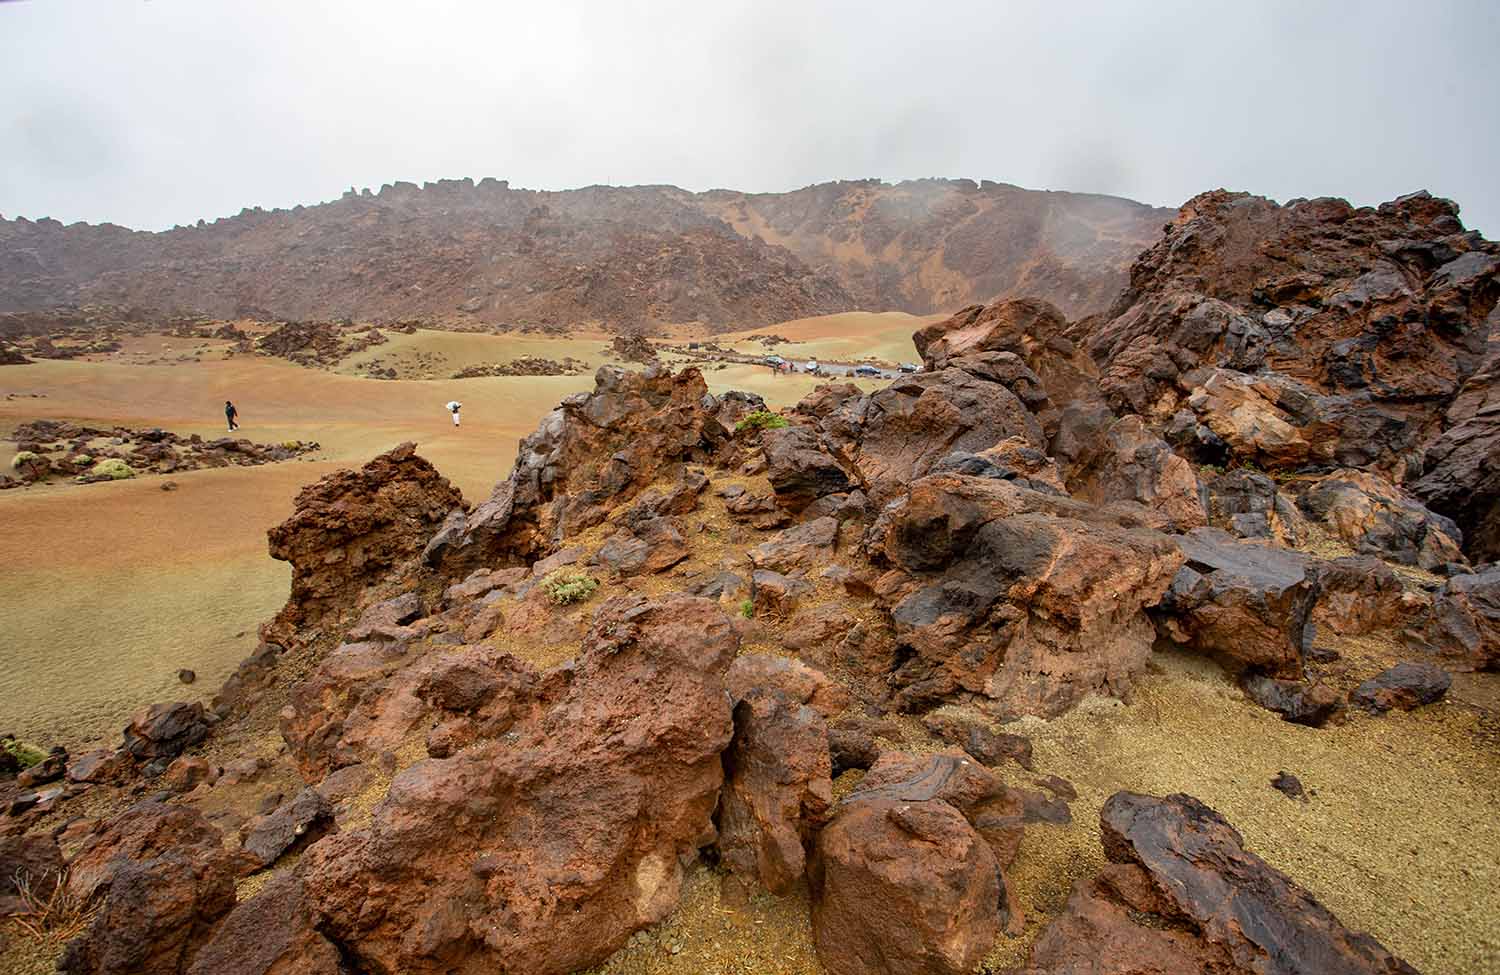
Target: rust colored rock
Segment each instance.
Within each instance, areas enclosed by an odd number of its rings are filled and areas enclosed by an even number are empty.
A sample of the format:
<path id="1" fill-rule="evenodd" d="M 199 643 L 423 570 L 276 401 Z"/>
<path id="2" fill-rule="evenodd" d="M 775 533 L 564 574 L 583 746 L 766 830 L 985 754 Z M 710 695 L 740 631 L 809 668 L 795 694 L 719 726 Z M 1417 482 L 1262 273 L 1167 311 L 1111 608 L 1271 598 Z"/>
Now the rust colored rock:
<path id="1" fill-rule="evenodd" d="M 987 844 L 953 806 L 941 800 L 912 801 L 871 798 L 844 803 L 835 819 L 819 834 L 813 869 L 813 929 L 818 959 L 832 975 L 965 975 L 976 968 L 1004 926 L 1001 906 L 1004 889 L 997 863 Z"/>
<path id="2" fill-rule="evenodd" d="M 1405 636 L 1406 642 L 1415 649 L 1435 657 L 1450 669 L 1463 671 L 1500 670 L 1500 562 L 1484 567 L 1480 572 L 1461 574 L 1450 578 L 1434 595 L 1430 611 Z"/>
<path id="3" fill-rule="evenodd" d="M 118 784 L 128 775 L 134 764 L 129 752 L 122 749 L 101 749 L 87 752 L 70 760 L 67 777 L 70 782 L 96 784 Z"/>
<path id="4" fill-rule="evenodd" d="M 942 712 L 934 712 L 923 719 L 923 726 L 934 735 L 959 747 L 987 766 L 996 766 L 1010 759 L 1027 770 L 1032 770 L 1032 746 L 1030 740 L 1019 735 L 996 732 L 986 724 L 961 719 Z"/>
<path id="5" fill-rule="evenodd" d="M 1242 539 L 1270 541 L 1288 547 L 1295 547 L 1302 542 L 1307 532 L 1306 519 L 1298 509 L 1294 500 L 1279 490 L 1275 481 L 1266 475 L 1240 468 L 1220 474 L 1205 474 L 1202 479 L 1206 512 L 1209 524 Z"/>
<path id="6" fill-rule="evenodd" d="M 206 760 L 198 757 L 180 756 L 169 765 L 161 777 L 161 785 L 170 791 L 180 793 L 188 793 L 204 782 L 211 782 L 215 775 L 214 770 Z"/>
<path id="7" fill-rule="evenodd" d="M 614 599 L 600 607 L 576 664 L 549 685 L 550 707 L 530 711 L 500 739 L 482 740 L 448 758 L 423 760 L 398 774 L 369 826 L 324 838 L 304 855 L 307 897 L 320 929 L 339 944 L 354 965 L 379 971 L 477 970 L 488 967 L 532 973 L 565 973 L 595 965 L 621 946 L 632 932 L 664 918 L 677 904 L 682 860 L 714 837 L 711 820 L 722 781 L 721 753 L 730 743 L 734 724 L 721 677 L 737 651 L 738 636 L 726 616 L 710 601 L 676 596 L 662 600 Z"/>
<path id="8" fill-rule="evenodd" d="M 208 736 L 210 728 L 201 703 L 174 702 L 153 705 L 136 713 L 123 733 L 123 747 L 135 760 L 145 762 L 174 758 L 185 749 L 201 742 Z"/>
<path id="9" fill-rule="evenodd" d="M 1123 527 L 1112 514 L 1078 501 L 1030 491 L 1004 481 L 944 474 L 926 477 L 911 485 L 904 501 L 889 507 L 871 533 L 879 539 L 879 554 L 898 568 L 878 588 L 905 656 L 890 679 L 901 707 L 922 710 L 947 701 L 968 701 L 990 716 L 1004 719 L 1025 714 L 1055 715 L 1091 693 L 1124 694 L 1146 663 L 1155 634 L 1144 609 L 1161 599 L 1182 559 L 1167 535 Z"/>
<path id="10" fill-rule="evenodd" d="M 1309 620 L 1320 634 L 1329 632 L 1347 636 L 1356 636 L 1397 626 L 1412 612 L 1401 579 L 1387 563 L 1372 556 L 1357 556 L 1336 559 L 1316 566 L 1318 594 Z"/>
<path id="11" fill-rule="evenodd" d="M 63 861 L 56 839 L 50 834 L 0 835 L 0 917 L 29 912 L 32 908 L 22 896 L 23 889 L 37 902 L 45 903 L 55 890 L 62 875 Z"/>
<path id="12" fill-rule="evenodd" d="M 220 833 L 191 808 L 144 801 L 121 813 L 90 837 L 69 864 L 68 888 L 74 896 L 95 901 L 99 908 L 88 928 L 68 945 L 58 963 L 58 970 L 69 975 L 177 975 L 188 966 L 216 923 L 235 903 L 234 857 L 223 848 Z"/>
<path id="13" fill-rule="evenodd" d="M 1298 975 L 1309 972 L 1413 975 L 1414 969 L 1389 953 L 1369 935 L 1348 930 L 1320 902 L 1255 855 L 1244 850 L 1242 837 L 1216 812 L 1190 796 L 1176 795 L 1160 798 L 1121 791 L 1107 800 L 1100 814 L 1104 852 L 1113 864 L 1139 867 L 1142 872 L 1107 870 L 1100 879 L 1116 888 L 1115 901 L 1156 916 L 1183 918 L 1196 928 L 1197 938 L 1178 930 L 1135 932 L 1133 923 L 1118 916 L 1090 936 L 1079 930 L 1071 902 L 1060 929 L 1047 931 L 1032 956 L 1035 972 L 1136 972 L 1142 959 L 1160 952 L 1201 959 L 1196 965 L 1166 971 L 1220 971 L 1261 975 Z M 1093 952 L 1094 967 L 1081 967 L 1083 951 Z M 1139 951 L 1136 940 L 1150 944 L 1150 954 Z M 1063 941 L 1069 936 L 1083 939 L 1070 946 Z"/>
<path id="14" fill-rule="evenodd" d="M 276 874 L 256 896 L 237 905 L 216 928 L 211 938 L 197 954 L 185 975 L 344 975 L 348 971 L 335 946 L 313 928 L 313 920 L 307 908 L 301 876 L 290 872 Z"/>
<path id="15" fill-rule="evenodd" d="M 774 491 L 777 504 L 793 513 L 800 512 L 819 498 L 848 491 L 854 485 L 848 473 L 835 457 L 825 450 L 816 432 L 806 427 L 793 425 L 785 428 L 765 430 L 764 446 L 768 478 Z"/>
<path id="16" fill-rule="evenodd" d="M 457 573 L 517 560 L 529 563 L 549 555 L 563 540 L 606 520 L 612 509 L 622 507 L 667 473 L 685 463 L 702 463 L 731 451 L 730 432 L 716 418 L 717 405 L 698 370 L 690 368 L 677 373 L 655 366 L 636 373 L 605 365 L 596 373 L 594 391 L 567 396 L 522 442 L 510 477 L 461 521 L 445 527 L 424 552 L 424 558 Z"/>
<path id="17" fill-rule="evenodd" d="M 252 822 L 242 844 L 242 849 L 264 867 L 270 866 L 285 853 L 316 840 L 332 824 L 332 811 L 329 801 L 316 789 L 308 787 L 264 817 Z"/>
<path id="18" fill-rule="evenodd" d="M 735 659 L 725 675 L 724 682 L 732 700 L 738 703 L 756 689 L 774 689 L 786 695 L 792 703 L 809 705 L 825 719 L 832 719 L 849 707 L 850 695 L 845 688 L 821 672 L 798 661 L 762 653 L 745 653 Z"/>
<path id="19" fill-rule="evenodd" d="M 958 357 L 985 352 L 1009 352 L 1018 357 L 1037 375 L 1046 394 L 1055 402 L 1067 403 L 1086 395 L 1093 395 L 1097 369 L 1093 361 L 1066 336 L 1067 323 L 1060 311 L 1048 302 L 1034 299 L 999 300 L 987 306 L 969 306 L 946 320 L 926 326 L 913 334 L 913 341 L 927 369 L 940 370 Z"/>
<path id="20" fill-rule="evenodd" d="M 1350 695 L 1351 703 L 1373 712 L 1384 712 L 1392 709 L 1407 710 L 1434 703 L 1444 698 L 1453 680 L 1447 672 L 1433 664 L 1407 662 L 1398 664 L 1359 685 Z"/>
<path id="21" fill-rule="evenodd" d="M 407 443 L 375 458 L 358 471 L 338 471 L 299 492 L 292 517 L 268 532 L 271 557 L 292 563 L 291 593 L 287 603 L 265 630 L 262 637 L 287 646 L 300 628 L 316 624 L 326 613 L 350 607 L 369 584 L 387 580 L 387 573 L 421 553 L 433 532 L 453 508 L 463 505 L 462 495 L 427 462 L 416 454 L 415 444 Z"/>
<path id="22" fill-rule="evenodd" d="M 1099 443 L 1085 452 L 1086 461 L 1065 473 L 1067 486 L 1074 496 L 1100 505 L 1115 501 L 1132 501 L 1140 503 L 1160 513 L 1174 531 L 1185 531 L 1207 524 L 1207 517 L 1199 496 L 1199 482 L 1193 466 L 1172 451 L 1166 442 L 1148 431 L 1143 420 L 1137 416 L 1128 416 L 1115 421 L 1099 433 Z"/>
<path id="23" fill-rule="evenodd" d="M 1312 637 L 1309 621 L 1317 593 L 1317 572 L 1306 556 L 1288 550 L 1236 540 L 1221 530 L 1204 528 L 1174 538 L 1187 558 L 1154 614 L 1164 635 L 1196 651 L 1212 655 L 1237 672 L 1249 669 L 1280 678 L 1295 679 L 1302 677 L 1302 655 Z"/>
<path id="24" fill-rule="evenodd" d="M 827 821 L 832 803 L 831 766 L 826 723 L 818 712 L 772 687 L 755 687 L 734 708 L 735 735 L 723 758 L 725 783 L 718 810 L 719 848 L 725 864 L 737 875 L 776 894 L 788 894 L 805 873 L 805 851 L 816 832 Z"/>
<path id="25" fill-rule="evenodd" d="M 1430 570 L 1446 563 L 1462 561 L 1462 533 L 1452 520 L 1429 510 L 1405 492 L 1377 474 L 1360 471 L 1342 470 L 1321 478 L 1301 491 L 1297 502 L 1304 513 L 1327 526 L 1356 552 Z"/>
<path id="26" fill-rule="evenodd" d="M 838 537 L 839 523 L 834 517 L 820 517 L 781 532 L 766 542 L 750 550 L 749 557 L 755 567 L 785 573 L 810 569 L 817 562 L 832 556 Z"/>

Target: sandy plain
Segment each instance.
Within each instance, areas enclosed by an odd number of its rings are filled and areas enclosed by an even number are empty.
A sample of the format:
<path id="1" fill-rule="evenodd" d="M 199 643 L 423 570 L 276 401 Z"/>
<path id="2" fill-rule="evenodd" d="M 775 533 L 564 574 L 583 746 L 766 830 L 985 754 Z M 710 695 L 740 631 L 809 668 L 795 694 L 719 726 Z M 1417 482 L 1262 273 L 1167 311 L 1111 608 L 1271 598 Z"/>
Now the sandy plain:
<path id="1" fill-rule="evenodd" d="M 127 340 L 120 353 L 86 360 L 45 361 L 0 369 L 0 437 L 29 419 L 65 419 L 97 426 L 162 427 L 182 435 L 223 436 L 222 403 L 232 398 L 241 410 L 242 435 L 258 443 L 315 439 L 324 449 L 304 460 L 249 468 L 232 467 L 172 474 L 180 489 L 164 493 L 161 475 L 90 485 L 58 483 L 0 492 L 0 708 L 0 731 L 71 748 L 116 736 L 133 709 L 157 700 L 207 698 L 255 644 L 256 626 L 278 610 L 289 588 L 290 568 L 266 555 L 266 530 L 290 515 L 297 490 L 335 469 L 353 467 L 408 439 L 472 501 L 481 499 L 509 472 L 518 443 L 563 396 L 592 387 L 592 371 L 573 376 L 374 380 L 357 375 L 375 356 L 399 364 L 403 375 L 448 375 L 465 366 L 529 356 L 584 359 L 591 369 L 610 361 L 607 335 L 584 333 L 563 338 L 510 334 L 463 334 L 422 330 L 351 357 L 330 370 L 301 367 L 273 357 L 223 355 L 230 343 L 153 335 Z M 915 358 L 909 334 L 925 320 L 902 314 L 853 313 L 759 329 L 806 342 L 782 347 L 831 359 L 835 348 L 903 360 Z M 812 376 L 776 376 L 752 365 L 705 369 L 711 389 L 758 391 L 775 407 L 794 403 L 819 383 Z M 442 405 L 452 398 L 464 402 L 463 427 L 454 429 Z M 742 334 L 721 340 L 747 352 L 765 350 Z M 178 668 L 194 669 L 199 679 L 189 688 L 177 683 Z M 16 444 L 0 440 L 0 463 L 8 470 Z"/>

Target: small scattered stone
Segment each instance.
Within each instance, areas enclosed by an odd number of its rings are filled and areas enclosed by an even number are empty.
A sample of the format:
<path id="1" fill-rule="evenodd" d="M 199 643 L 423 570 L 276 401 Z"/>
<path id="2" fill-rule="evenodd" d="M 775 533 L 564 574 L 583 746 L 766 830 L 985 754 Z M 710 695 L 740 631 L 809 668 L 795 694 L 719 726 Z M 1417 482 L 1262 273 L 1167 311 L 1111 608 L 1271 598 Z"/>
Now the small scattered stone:
<path id="1" fill-rule="evenodd" d="M 1295 800 L 1308 801 L 1304 789 L 1299 778 L 1283 770 L 1271 781 L 1271 786 L 1281 792 L 1289 798 Z"/>

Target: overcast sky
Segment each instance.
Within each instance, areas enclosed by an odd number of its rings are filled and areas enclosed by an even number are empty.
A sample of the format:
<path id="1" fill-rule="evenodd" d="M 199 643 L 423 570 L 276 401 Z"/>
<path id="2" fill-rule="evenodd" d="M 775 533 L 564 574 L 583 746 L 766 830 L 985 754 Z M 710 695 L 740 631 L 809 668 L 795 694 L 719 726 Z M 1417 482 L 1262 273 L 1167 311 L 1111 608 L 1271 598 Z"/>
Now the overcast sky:
<path id="1" fill-rule="evenodd" d="M 475 2 L 351 0 L 24 0 L 0 3 L 0 215 L 104 221 L 150 230 L 234 213 L 246 206 L 286 206 L 335 198 L 345 189 L 394 181 L 493 176 L 533 189 L 646 182 L 775 192 L 836 178 L 971 177 L 1049 188 L 1112 193 L 1167 206 L 1219 185 L 1275 197 L 1338 195 L 1368 205 L 1423 187 L 1461 202 L 1466 225 L 1500 236 L 1500 2 L 1396 2 L 1079 2 L 718 2 Z"/>

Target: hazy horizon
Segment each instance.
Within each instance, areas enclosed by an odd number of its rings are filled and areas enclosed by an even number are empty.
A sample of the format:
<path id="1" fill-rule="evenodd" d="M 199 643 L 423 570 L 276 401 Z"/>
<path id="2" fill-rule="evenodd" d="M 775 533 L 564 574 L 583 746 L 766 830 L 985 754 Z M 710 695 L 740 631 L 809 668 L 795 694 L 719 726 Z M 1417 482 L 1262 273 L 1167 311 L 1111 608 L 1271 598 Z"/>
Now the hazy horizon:
<path id="1" fill-rule="evenodd" d="M 1500 234 L 1500 188 L 1490 175 L 1500 139 L 1493 117 L 1500 81 L 1486 66 L 1500 36 L 1500 7 L 1461 2 L 1431 3 L 1418 12 L 1401 3 L 1171 3 L 1074 5 L 954 3 L 914 15 L 902 6 L 777 3 L 525 6 L 436 2 L 425 5 L 274 0 L 247 7 L 162 0 L 94 4 L 78 0 L 0 4 L 0 215 L 160 230 L 238 213 L 327 202 L 350 188 L 492 176 L 531 190 L 666 184 L 694 191 L 781 192 L 837 179 L 971 178 L 1042 189 L 1109 194 L 1168 208 L 1217 186 L 1285 199 L 1331 195 L 1369 206 L 1421 188 L 1459 202 L 1467 226 Z"/>

